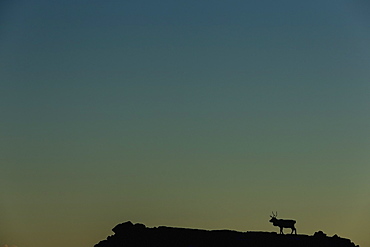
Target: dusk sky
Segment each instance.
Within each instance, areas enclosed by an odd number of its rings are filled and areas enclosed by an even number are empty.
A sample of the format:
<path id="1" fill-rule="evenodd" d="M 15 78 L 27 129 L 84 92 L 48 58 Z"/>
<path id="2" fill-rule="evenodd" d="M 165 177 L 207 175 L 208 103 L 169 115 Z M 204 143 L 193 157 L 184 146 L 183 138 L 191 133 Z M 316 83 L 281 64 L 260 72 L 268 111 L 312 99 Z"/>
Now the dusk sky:
<path id="1" fill-rule="evenodd" d="M 208 229 L 229 229 L 241 231 L 279 231 L 268 222 L 271 211 L 278 211 L 278 217 L 295 219 L 298 234 L 311 234 L 320 230 L 331 236 L 335 234 L 350 239 L 362 247 L 370 247 L 370 2 L 365 0 L 263 0 L 259 1 L 237 0 L 177 0 L 132 0 L 116 1 L 74 0 L 55 1 L 45 0 L 0 1 L 0 246 L 39 247 L 92 246 L 112 234 L 111 229 L 117 224 L 128 220 L 150 226 L 169 226 Z"/>

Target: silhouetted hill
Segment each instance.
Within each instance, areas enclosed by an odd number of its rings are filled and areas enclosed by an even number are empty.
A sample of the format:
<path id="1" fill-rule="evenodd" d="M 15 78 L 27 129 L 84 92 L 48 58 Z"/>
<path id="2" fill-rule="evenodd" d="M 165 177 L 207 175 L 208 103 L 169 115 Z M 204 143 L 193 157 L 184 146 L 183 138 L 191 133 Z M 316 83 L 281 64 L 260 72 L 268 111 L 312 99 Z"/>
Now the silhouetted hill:
<path id="1" fill-rule="evenodd" d="M 107 237 L 107 239 L 99 242 L 95 247 L 186 247 L 356 247 L 349 239 L 341 238 L 336 235 L 329 237 L 321 231 L 317 232 L 312 236 L 297 234 L 280 235 L 275 232 L 240 232 L 228 230 L 205 230 L 167 227 L 163 226 L 149 228 L 142 224 L 134 224 L 130 221 L 119 224 L 112 229 L 114 235 Z"/>

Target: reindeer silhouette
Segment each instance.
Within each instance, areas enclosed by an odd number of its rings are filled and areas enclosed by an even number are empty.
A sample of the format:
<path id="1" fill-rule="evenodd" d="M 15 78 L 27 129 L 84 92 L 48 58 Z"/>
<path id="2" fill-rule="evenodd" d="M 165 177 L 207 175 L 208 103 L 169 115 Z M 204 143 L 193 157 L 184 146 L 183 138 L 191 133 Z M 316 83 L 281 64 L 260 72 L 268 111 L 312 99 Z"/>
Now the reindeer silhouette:
<path id="1" fill-rule="evenodd" d="M 277 211 L 275 215 L 272 211 L 272 216 L 269 216 L 272 218 L 268 221 L 272 223 L 273 223 L 274 226 L 278 226 L 280 229 L 280 234 L 284 234 L 283 232 L 283 228 L 291 228 L 292 232 L 291 233 L 292 235 L 294 231 L 296 235 L 297 233 L 296 229 L 294 225 L 296 222 L 295 220 L 277 219 Z"/>

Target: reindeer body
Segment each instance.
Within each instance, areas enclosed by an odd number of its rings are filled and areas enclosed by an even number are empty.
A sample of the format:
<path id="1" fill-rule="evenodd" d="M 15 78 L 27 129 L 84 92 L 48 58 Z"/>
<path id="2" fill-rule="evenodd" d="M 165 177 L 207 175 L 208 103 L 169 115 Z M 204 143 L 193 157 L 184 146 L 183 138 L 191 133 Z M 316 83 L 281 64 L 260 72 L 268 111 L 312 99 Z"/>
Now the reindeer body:
<path id="1" fill-rule="evenodd" d="M 295 220 L 277 219 L 277 212 L 276 215 L 270 216 L 271 218 L 269 222 L 273 223 L 274 226 L 278 226 L 280 229 L 280 234 L 284 234 L 283 232 L 283 228 L 290 228 L 292 230 L 291 234 L 293 234 L 293 231 L 296 235 L 297 233 L 295 226 L 294 226 L 296 222 Z"/>

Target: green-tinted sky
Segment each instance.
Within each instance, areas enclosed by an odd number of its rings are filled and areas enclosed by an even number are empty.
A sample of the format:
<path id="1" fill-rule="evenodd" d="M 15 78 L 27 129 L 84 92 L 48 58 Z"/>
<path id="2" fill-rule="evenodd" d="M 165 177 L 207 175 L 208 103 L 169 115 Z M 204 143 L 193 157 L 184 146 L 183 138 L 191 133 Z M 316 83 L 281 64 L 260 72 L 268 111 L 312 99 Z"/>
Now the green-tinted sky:
<path id="1" fill-rule="evenodd" d="M 363 0 L 260 1 L 180 0 L 90 1 L 76 0 L 55 1 L 43 0 L 21 0 L 0 2 L 0 246 L 37 247 L 91 246 L 113 233 L 109 230 L 119 223 L 129 220 L 152 226 L 164 225 L 194 228 L 277 231 L 268 221 L 272 210 L 278 211 L 281 218 L 296 218 L 298 233 L 311 234 L 319 230 L 351 239 L 363 247 L 370 246 L 369 228 L 370 216 L 370 69 L 370 3 Z"/>

